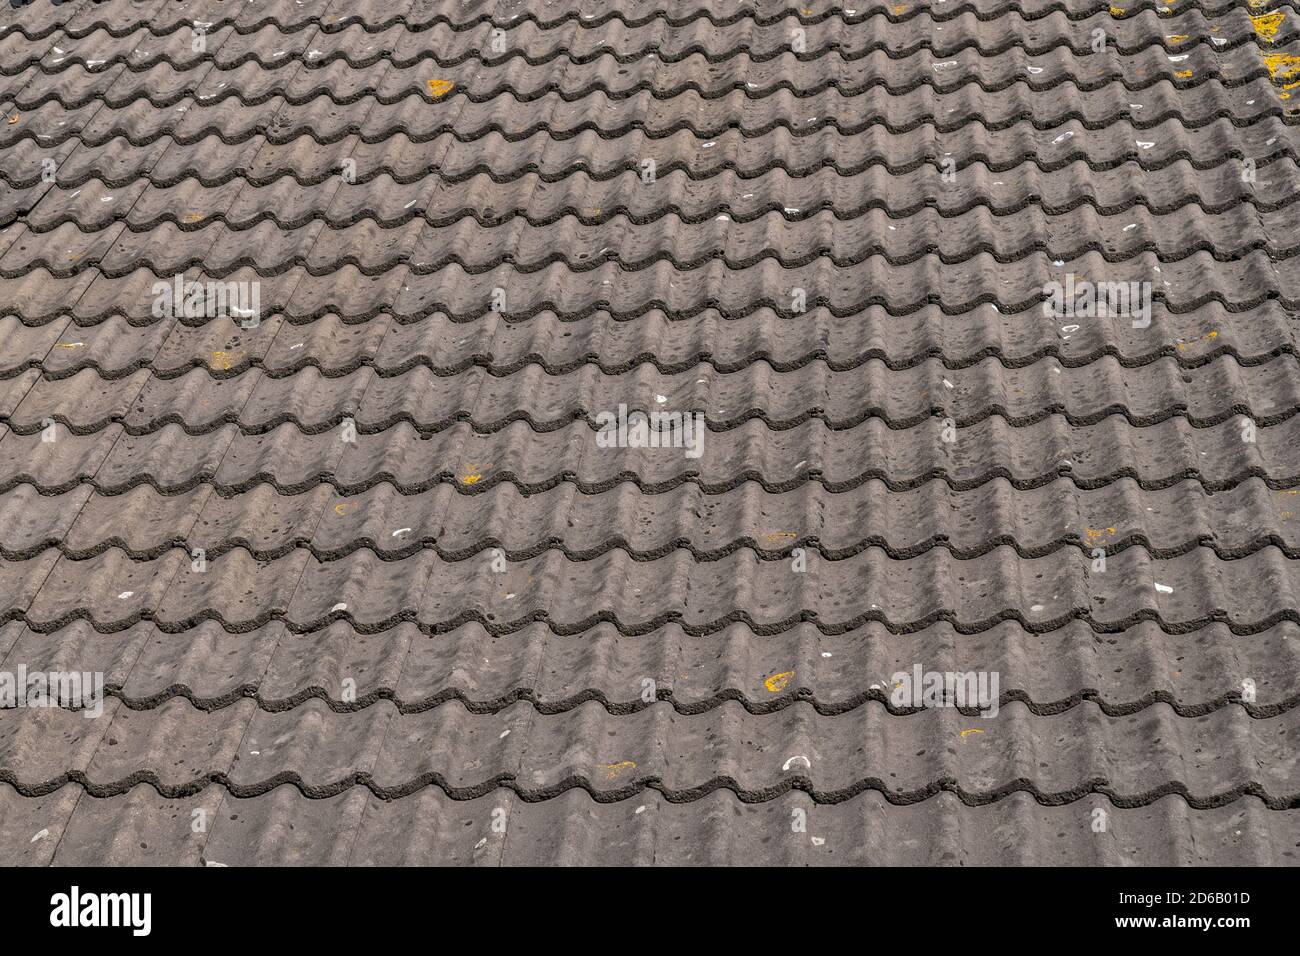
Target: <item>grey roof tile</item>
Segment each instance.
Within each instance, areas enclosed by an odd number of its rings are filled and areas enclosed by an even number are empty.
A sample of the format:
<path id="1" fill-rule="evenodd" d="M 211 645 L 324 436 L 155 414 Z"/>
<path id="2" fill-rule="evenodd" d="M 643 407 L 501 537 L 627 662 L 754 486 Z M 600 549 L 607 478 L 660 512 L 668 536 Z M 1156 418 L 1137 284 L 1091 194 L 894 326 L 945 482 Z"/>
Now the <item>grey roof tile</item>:
<path id="1" fill-rule="evenodd" d="M 615 9 L 513 0 L 223 4 L 215 0 L 30 3 L 0 28 L 0 673 L 76 670 L 104 675 L 103 716 L 62 707 L 0 706 L 0 857 L 30 864 L 1295 864 L 1300 800 L 1294 741 L 1300 695 L 1294 494 L 1300 485 L 1295 210 L 1300 158 L 1288 73 L 1297 27 L 1236 3 L 1130 4 L 1122 16 L 1082 0 L 967 0 L 938 9 L 873 2 L 817 9 L 759 0 L 723 12 L 689 0 L 630 0 Z M 1045 284 L 1071 276 L 1152 283 L 1151 323 L 1045 316 Z M 703 413 L 702 453 L 598 445 L 599 415 L 618 409 Z M 998 715 L 893 700 L 894 675 L 915 667 L 998 673 Z M 176 278 L 258 283 L 261 320 L 155 313 L 153 287 Z M 1107 57 L 1087 45 L 1096 27 L 1108 34 Z"/>

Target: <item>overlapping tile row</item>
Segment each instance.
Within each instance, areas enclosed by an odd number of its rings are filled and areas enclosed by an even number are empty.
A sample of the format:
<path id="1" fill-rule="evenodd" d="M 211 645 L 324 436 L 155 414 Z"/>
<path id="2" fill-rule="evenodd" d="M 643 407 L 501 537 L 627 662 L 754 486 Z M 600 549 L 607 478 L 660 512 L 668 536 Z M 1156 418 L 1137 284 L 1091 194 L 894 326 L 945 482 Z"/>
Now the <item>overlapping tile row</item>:
<path id="1" fill-rule="evenodd" d="M 1291 419 L 1300 407 L 1300 367 L 1293 356 L 1283 354 L 1263 364 L 1242 366 L 1228 355 L 1189 369 L 1168 356 L 1132 369 L 1108 355 L 1084 366 L 1064 367 L 1050 359 L 1019 368 L 1007 368 L 991 357 L 964 369 L 948 369 L 936 358 L 898 371 L 875 359 L 849 371 L 834 370 L 821 360 L 781 374 L 762 361 L 728 374 L 703 366 L 667 376 L 648 366 L 611 376 L 590 367 L 556 376 L 534 365 L 498 378 L 476 366 L 457 376 L 441 376 L 424 366 L 383 376 L 366 366 L 339 376 L 325 376 L 312 365 L 281 378 L 255 368 L 233 378 L 215 378 L 209 369 L 192 368 L 175 378 L 161 378 L 142 368 L 121 379 L 106 377 L 87 367 L 67 377 L 45 378 L 34 368 L 0 382 L 0 417 L 16 435 L 31 435 L 55 421 L 77 434 L 91 434 L 117 423 L 132 435 L 149 434 L 175 423 L 190 435 L 212 433 L 225 424 L 237 424 L 243 434 L 266 432 L 290 421 L 305 433 L 326 432 L 351 417 L 361 433 L 381 433 L 404 420 L 426 435 L 469 420 L 478 432 L 496 432 L 521 419 L 537 431 L 554 431 L 580 419 L 597 428 L 597 413 L 623 403 L 644 411 L 670 401 L 680 407 L 703 410 L 708 428 L 719 433 L 752 419 L 763 419 L 772 429 L 789 429 L 816 418 L 834 429 L 848 429 L 874 417 L 899 430 L 920 425 L 933 416 L 950 417 L 956 426 L 970 426 L 996 416 L 1023 427 L 1062 413 L 1072 425 L 1090 425 L 1120 414 L 1132 425 L 1149 425 L 1182 416 L 1201 429 L 1244 415 L 1263 427 Z M 467 407 L 466 394 L 477 395 L 474 408 Z"/>
<path id="2" fill-rule="evenodd" d="M 1168 793 L 1180 793 L 1193 808 L 1223 806 L 1248 794 L 1276 810 L 1295 807 L 1300 773 L 1289 737 L 1295 733 L 1296 710 L 1262 721 L 1237 708 L 1224 708 L 1196 718 L 1180 717 L 1161 702 L 1136 715 L 1110 718 L 1091 705 L 1039 716 L 1017 701 L 1003 707 L 991 727 L 971 734 L 970 717 L 945 709 L 897 717 L 875 703 L 827 717 L 802 702 L 756 719 L 734 700 L 697 714 L 682 715 L 666 703 L 615 716 L 594 701 L 542 718 L 524 701 L 490 714 L 473 714 L 457 703 L 402 715 L 386 700 L 359 711 L 340 713 L 313 699 L 290 711 L 269 712 L 244 699 L 220 711 L 202 711 L 178 697 L 149 710 L 131 710 L 110 699 L 102 721 L 65 709 L 26 710 L 0 733 L 1 779 L 36 797 L 76 780 L 92 795 L 109 796 L 148 780 L 165 796 L 189 796 L 218 781 L 234 796 L 254 796 L 289 782 L 309 796 L 330 796 L 360 785 L 389 800 L 433 786 L 461 800 L 508 788 L 527 800 L 541 800 L 578 787 L 601 800 L 623 800 L 651 788 L 680 803 L 726 788 L 748 803 L 801 789 L 820 803 L 840 803 L 870 788 L 896 804 L 914 803 L 947 789 L 973 805 L 991 802 L 1012 792 L 1029 792 L 1046 805 L 1071 803 L 1095 792 L 1123 805 L 1148 805 Z M 55 753 L 47 744 L 53 735 L 66 743 Z M 756 721 L 763 723 L 763 737 L 751 738 Z M 102 738 L 111 722 L 113 745 Z"/>
<path id="3" fill-rule="evenodd" d="M 159 320 L 137 305 L 129 314 L 96 319 L 64 314 L 26 324 L 13 315 L 0 320 L 9 347 L 0 356 L 0 379 L 11 380 L 35 368 L 47 379 L 60 381 L 89 368 L 105 379 L 123 379 L 146 367 L 160 381 L 182 377 L 195 368 L 206 368 L 215 379 L 230 378 L 260 367 L 269 378 L 285 378 L 311 366 L 327 378 L 347 375 L 366 365 L 385 378 L 422 367 L 446 377 L 481 367 L 496 378 L 537 366 L 554 376 L 591 366 L 613 376 L 651 365 L 657 372 L 739 372 L 760 361 L 782 373 L 824 361 L 829 371 L 850 371 L 877 360 L 898 371 L 938 358 L 949 371 L 966 368 L 995 357 L 1005 368 L 1022 368 L 1048 358 L 1073 369 L 1109 356 L 1132 370 L 1171 356 L 1187 371 L 1232 356 L 1242 368 L 1272 363 L 1279 355 L 1296 356 L 1285 311 L 1273 300 L 1235 314 L 1215 302 L 1189 313 L 1173 313 L 1153 302 L 1151 327 L 1138 331 L 1127 316 L 1056 325 L 1044 322 L 1041 307 L 1008 314 L 987 306 L 950 316 L 931 306 L 900 317 L 877 306 L 847 317 L 813 309 L 794 322 L 768 308 L 730 319 L 709 308 L 686 319 L 654 308 L 632 319 L 615 320 L 603 311 L 582 318 L 562 318 L 545 311 L 528 320 L 454 322 L 442 314 L 404 322 L 387 313 L 351 322 L 329 312 L 318 320 L 289 321 L 275 313 L 250 330 L 196 319 Z"/>
<path id="4" fill-rule="evenodd" d="M 1293 662 L 1296 626 L 1286 622 L 1248 640 L 1234 638 L 1225 625 L 1215 624 L 1184 634 L 1168 634 L 1153 621 L 1097 641 L 1081 621 L 1038 635 L 1007 621 L 977 634 L 960 635 L 946 622 L 897 635 L 875 622 L 830 638 L 809 623 L 755 641 L 751 628 L 736 623 L 715 634 L 693 635 L 674 623 L 645 635 L 628 635 L 608 623 L 574 634 L 557 634 L 543 624 L 532 624 L 505 638 L 474 622 L 433 638 L 411 622 L 369 635 L 342 621 L 298 634 L 279 621 L 232 633 L 210 620 L 182 633 L 166 632 L 150 621 L 105 633 L 80 620 L 47 635 L 13 623 L 0 625 L 0 661 L 12 669 L 24 661 L 32 669 L 103 672 L 106 691 L 132 710 L 147 710 L 178 696 L 202 710 L 221 710 L 247 697 L 269 712 L 293 710 L 312 698 L 343 714 L 390 700 L 401 713 L 420 713 L 454 700 L 473 713 L 494 713 L 520 701 L 530 701 L 541 714 L 560 713 L 594 700 L 612 714 L 631 713 L 662 700 L 682 714 L 702 713 L 730 699 L 752 714 L 767 714 L 804 701 L 827 717 L 876 702 L 897 715 L 919 712 L 912 699 L 893 700 L 895 674 L 909 672 L 916 661 L 958 672 L 988 666 L 1002 674 L 994 702 L 1022 701 L 1032 713 L 1051 714 L 1093 705 L 1109 716 L 1136 714 L 1161 701 L 1186 718 L 1236 706 L 1256 717 L 1272 717 L 1293 709 L 1300 687 Z M 1243 681 L 1255 680 L 1256 701 L 1241 700 Z M 970 718 L 980 713 L 974 704 L 956 708 Z M 974 726 L 997 726 L 982 717 Z M 1180 666 L 1194 656 L 1197 668 Z"/>
<path id="5" fill-rule="evenodd" d="M 25 862 L 310 863 L 1292 863 L 1300 817 L 1297 549 L 1296 173 L 1294 10 L 1237 4 L 954 3 L 949 6 L 629 3 L 605 12 L 563 2 L 73 2 L 0 19 L 0 294 L 0 668 L 103 674 L 103 714 L 65 706 L 0 708 L 0 856 Z M 156 284 L 177 277 L 258 283 L 261 322 L 155 312 Z M 1072 278 L 1152 284 L 1149 319 L 1045 315 L 1045 288 Z M 699 448 L 603 447 L 601 420 L 619 409 L 700 413 Z M 893 693 L 913 667 L 999 675 L 992 699 L 935 708 Z"/>
<path id="6" fill-rule="evenodd" d="M 1042 251 L 1004 264 L 984 251 L 952 265 L 931 253 L 897 267 L 881 256 L 843 267 L 814 256 L 808 264 L 787 268 L 766 255 L 744 270 L 731 269 L 718 254 L 685 271 L 660 258 L 631 272 L 609 255 L 578 271 L 557 260 L 523 272 L 505 263 L 470 272 L 459 264 L 438 265 L 447 252 L 430 236 L 407 256 L 421 260 L 417 267 L 389 259 L 384 250 L 367 242 L 357 247 L 361 252 L 338 252 L 341 233 L 323 231 L 306 264 L 277 272 L 241 266 L 257 239 L 281 234 L 266 223 L 251 233 L 227 233 L 221 269 L 207 272 L 225 282 L 259 282 L 263 309 L 283 312 L 295 324 L 333 312 L 355 322 L 389 311 L 403 325 L 441 312 L 459 325 L 494 314 L 492 322 L 530 319 L 552 311 L 565 321 L 607 312 L 618 322 L 658 309 L 690 319 L 715 309 L 724 319 L 741 318 L 767 308 L 783 319 L 805 314 L 794 302 L 844 318 L 879 306 L 890 315 L 911 314 L 936 305 L 931 315 L 983 311 L 1036 313 L 1041 319 L 1046 286 L 1068 282 L 1067 276 L 1108 275 L 1114 284 L 1153 283 L 1153 306 L 1181 314 L 1216 304 L 1235 314 L 1274 302 L 1291 311 L 1300 300 L 1300 258 L 1272 259 L 1266 249 L 1254 249 L 1235 260 L 1217 261 L 1208 250 L 1163 263 L 1151 252 L 1113 263 L 1094 251 L 1057 265 Z M 158 272 L 128 265 L 132 249 L 151 241 L 143 234 L 128 234 L 99 262 L 104 271 L 49 270 L 33 260 L 58 247 L 53 232 L 11 248 L 12 262 L 25 264 L 11 287 L 35 308 L 35 322 L 67 314 L 57 304 L 77 297 L 78 311 L 94 320 L 116 314 L 149 317 L 157 296 Z M 510 310 L 492 314 L 493 289 L 508 289 Z M 166 262 L 164 234 L 175 231 L 163 226 L 154 240 Z M 980 276 L 998 274 L 997 287 L 982 286 Z M 379 227 L 361 226 L 347 232 L 356 238 Z M 324 283 L 314 269 L 339 280 Z M 424 224 L 412 223 L 404 229 L 418 231 Z"/>
<path id="7" fill-rule="evenodd" d="M 268 484 L 226 497 L 207 484 L 167 495 L 146 484 L 118 494 L 101 493 L 86 485 L 49 497 L 30 484 L 19 484 L 0 496 L 0 555 L 17 562 L 56 548 L 73 561 L 121 548 L 138 560 L 158 558 L 172 548 L 201 549 L 212 558 L 242 548 L 261 561 L 282 558 L 303 547 L 326 562 L 366 548 L 391 561 L 432 548 L 442 560 L 456 562 L 501 549 L 508 560 L 524 560 L 555 549 L 577 562 L 619 549 L 644 562 L 683 548 L 699 560 L 717 560 L 745 548 L 764 560 L 788 559 L 796 549 L 812 549 L 831 561 L 876 548 L 901 561 L 941 548 L 964 560 L 1007 546 L 1023 557 L 1040 557 L 1063 550 L 1115 554 L 1135 547 L 1164 560 L 1206 547 L 1225 560 L 1245 557 L 1270 546 L 1300 557 L 1294 522 L 1297 490 L 1274 491 L 1254 477 L 1229 490 L 1210 494 L 1192 480 L 1148 492 L 1128 478 L 1096 489 L 1082 489 L 1065 479 L 1021 492 L 1001 478 L 973 490 L 956 492 L 939 481 L 896 492 L 877 479 L 836 494 L 813 482 L 774 495 L 752 482 L 715 496 L 690 483 L 653 496 L 628 483 L 594 495 L 575 494 L 567 484 L 529 495 L 507 482 L 478 495 L 461 495 L 448 484 L 406 495 L 387 482 L 345 499 L 323 484 L 299 494 L 282 494 Z M 640 522 L 626 527 L 618 518 L 635 509 Z M 322 513 L 328 517 L 311 529 L 306 524 Z"/>
<path id="8" fill-rule="evenodd" d="M 1190 810 L 1180 796 L 1167 796 L 1144 808 L 1115 809 L 1101 796 L 1067 806 L 1044 807 L 1022 792 L 973 808 L 945 792 L 919 803 L 895 807 L 873 790 L 838 805 L 820 805 L 799 791 L 759 803 L 744 803 L 722 790 L 688 804 L 672 803 L 653 790 L 619 803 L 600 803 L 576 789 L 534 804 L 502 790 L 468 801 L 451 800 L 433 787 L 396 801 L 383 801 L 361 787 L 325 799 L 310 799 L 289 785 L 251 799 L 233 800 L 215 785 L 190 798 L 166 798 L 144 783 L 119 796 L 90 800 L 73 784 L 41 798 L 22 798 L 0 783 L 0 833 L 7 859 L 31 865 L 438 865 L 981 865 L 1015 863 L 1027 865 L 1295 865 L 1294 815 L 1274 812 L 1248 799 L 1215 809 Z M 1108 812 L 1108 831 L 1099 838 L 1081 807 Z M 191 831 L 195 810 L 204 810 L 209 826 L 199 835 Z M 792 832 L 791 823 L 802 811 L 808 824 L 805 831 Z M 505 820 L 509 836 L 493 828 L 493 820 Z"/>
<path id="9" fill-rule="evenodd" d="M 416 34 L 447 26 L 453 34 L 481 26 L 495 26 L 508 30 L 568 28 L 575 39 L 587 34 L 585 42 L 599 42 L 599 37 L 617 36 L 618 29 L 656 26 L 731 27 L 735 25 L 768 26 L 792 21 L 807 25 L 864 24 L 898 26 L 914 22 L 945 24 L 955 20 L 980 23 L 1016 18 L 1025 26 L 1047 19 L 1080 22 L 1100 14 L 1097 4 L 1082 0 L 962 0 L 942 9 L 871 2 L 848 8 L 833 3 L 819 8 L 797 8 L 777 0 L 755 0 L 724 12 L 686 0 L 634 0 L 614 10 L 591 13 L 578 2 L 545 2 L 540 10 L 519 0 L 503 3 L 447 3 L 440 0 L 424 0 L 397 6 L 373 2 L 351 5 L 307 4 L 278 0 L 260 4 L 256 10 L 232 9 L 216 0 L 180 0 L 173 2 L 108 3 L 80 0 L 31 11 L 0 29 L 0 37 L 21 34 L 29 39 L 44 39 L 59 30 L 78 39 L 100 30 L 113 37 L 127 37 L 143 28 L 161 37 L 198 21 L 215 30 L 229 29 L 244 36 L 273 25 L 286 34 L 313 28 L 328 36 L 360 27 L 367 34 L 383 33 L 397 26 Z M 1173 9 L 1145 0 L 1100 12 L 1132 24 L 1157 13 L 1162 20 L 1178 14 Z M 1241 15 L 1241 4 L 1193 1 L 1179 6 L 1183 13 L 1216 17 Z M 534 48 L 536 41 L 517 44 L 523 51 Z"/>
<path id="10" fill-rule="evenodd" d="M 136 560 L 116 548 L 84 560 L 63 559 L 55 549 L 5 566 L 12 599 L 4 620 L 22 620 L 41 632 L 51 632 L 75 619 L 90 620 L 99 630 L 119 630 L 147 617 L 169 631 L 183 631 L 208 618 L 236 631 L 281 618 L 294 631 L 306 631 L 343 617 L 366 631 L 380 631 L 409 619 L 435 634 L 475 620 L 504 635 L 541 620 L 558 633 L 575 633 L 605 620 L 638 635 L 676 621 L 693 634 L 715 633 L 740 620 L 761 634 L 779 633 L 809 619 L 826 635 L 840 634 L 869 622 L 883 623 L 893 632 L 917 630 L 942 619 L 963 633 L 982 632 L 1010 619 L 1035 632 L 1051 631 L 1077 619 L 1088 622 L 1098 633 L 1120 633 L 1138 620 L 1156 620 L 1172 634 L 1202 628 L 1217 620 L 1239 635 L 1257 634 L 1282 621 L 1300 621 L 1295 605 L 1296 565 L 1272 544 L 1238 560 L 1220 560 L 1206 547 L 1162 560 L 1133 547 L 1108 557 L 1106 567 L 1095 570 L 1073 548 L 1025 559 L 1006 545 L 965 561 L 940 548 L 900 562 L 874 547 L 832 562 L 807 554 L 808 574 L 792 574 L 788 562 L 765 560 L 746 548 L 712 561 L 699 561 L 683 549 L 645 562 L 615 550 L 577 563 L 554 551 L 512 562 L 505 572 L 493 573 L 488 562 L 447 561 L 424 549 L 399 564 L 365 549 L 325 562 L 302 550 L 267 562 L 235 549 L 195 569 L 188 552 L 175 549 L 154 560 Z"/>
<path id="11" fill-rule="evenodd" d="M 602 492 L 628 482 L 647 493 L 661 493 L 691 482 L 716 495 L 754 481 L 773 494 L 816 482 L 830 492 L 849 491 L 875 478 L 895 490 L 910 490 L 938 480 L 955 490 L 972 490 L 1002 478 L 1018 489 L 1034 489 L 1065 477 L 1082 489 L 1097 489 L 1131 477 L 1145 490 L 1161 490 L 1192 478 L 1207 492 L 1227 491 L 1251 477 L 1262 478 L 1271 490 L 1288 491 L 1300 485 L 1300 418 L 1254 429 L 1246 418 L 1198 428 L 1179 416 L 1139 428 L 1120 414 L 1076 427 L 1059 413 L 1020 427 L 994 416 L 957 431 L 950 421 L 935 416 L 910 429 L 892 429 L 878 417 L 839 431 L 817 420 L 777 430 L 755 417 L 724 431 L 697 430 L 698 457 L 679 441 L 671 459 L 658 447 L 600 447 L 601 434 L 584 421 L 540 433 L 521 420 L 484 433 L 463 422 L 425 434 L 406 421 L 344 441 L 346 425 L 313 435 L 290 423 L 247 435 L 232 423 L 193 436 L 174 423 L 137 436 L 116 423 L 90 434 L 63 433 L 57 423 L 27 435 L 10 429 L 0 440 L 7 456 L 0 464 L 0 493 L 27 482 L 47 494 L 58 494 L 88 484 L 103 493 L 116 494 L 145 484 L 170 495 L 210 483 L 223 497 L 264 484 L 291 495 L 325 484 L 344 496 L 358 494 L 386 482 L 411 495 L 448 482 L 476 495 L 506 482 L 532 493 L 571 483 L 585 493 Z"/>

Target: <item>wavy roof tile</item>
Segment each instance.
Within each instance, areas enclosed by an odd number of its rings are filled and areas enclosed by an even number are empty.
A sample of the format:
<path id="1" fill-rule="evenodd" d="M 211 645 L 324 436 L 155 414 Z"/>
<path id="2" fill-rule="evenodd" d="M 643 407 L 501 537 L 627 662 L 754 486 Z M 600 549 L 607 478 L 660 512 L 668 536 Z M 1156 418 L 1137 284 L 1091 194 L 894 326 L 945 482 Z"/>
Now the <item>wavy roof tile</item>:
<path id="1" fill-rule="evenodd" d="M 596 12 L 572 0 L 66 0 L 35 0 L 0 14 L 0 859 L 30 863 L 1294 864 L 1300 840 L 1300 354 L 1297 350 L 1300 18 L 1288 4 L 967 0 L 942 4 L 628 1 Z M 898 693 L 927 671 L 992 682 L 992 699 Z M 1115 311 L 1052 314 L 1043 304 L 1079 282 L 1116 290 Z M 637 434 L 603 431 L 621 411 L 677 414 Z M 102 680 L 102 699 L 78 698 L 52 674 Z M 51 686 L 53 698 L 3 693 L 19 677 Z"/>

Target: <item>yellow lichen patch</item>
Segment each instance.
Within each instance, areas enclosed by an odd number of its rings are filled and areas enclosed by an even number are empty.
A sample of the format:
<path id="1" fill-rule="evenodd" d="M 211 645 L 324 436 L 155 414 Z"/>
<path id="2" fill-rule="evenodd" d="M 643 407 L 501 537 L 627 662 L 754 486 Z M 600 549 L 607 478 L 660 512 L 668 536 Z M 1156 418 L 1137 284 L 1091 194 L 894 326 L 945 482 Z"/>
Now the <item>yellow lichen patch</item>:
<path id="1" fill-rule="evenodd" d="M 1125 9 L 1114 5 L 1109 5 L 1109 11 L 1110 15 L 1115 18 L 1122 18 L 1126 13 Z"/>
<path id="2" fill-rule="evenodd" d="M 895 16 L 900 16 L 908 10 L 908 4 L 897 4 L 892 7 L 892 11 Z"/>
<path id="3" fill-rule="evenodd" d="M 1085 536 L 1089 542 L 1095 542 L 1105 537 L 1109 537 L 1115 534 L 1117 529 L 1114 527 L 1106 528 L 1085 528 Z"/>
<path id="4" fill-rule="evenodd" d="M 790 531 L 779 531 L 777 532 L 771 532 L 764 535 L 766 541 L 770 543 L 776 543 L 785 540 L 795 540 L 798 536 L 796 532 Z"/>
<path id="5" fill-rule="evenodd" d="M 1271 80 L 1280 87 L 1279 98 L 1284 99 L 1290 98 L 1290 90 L 1300 86 L 1300 56 L 1286 53 L 1264 54 L 1263 60 L 1269 72 Z"/>
<path id="6" fill-rule="evenodd" d="M 976 734 L 982 734 L 985 732 L 981 729 L 974 728 L 970 729 L 964 729 L 960 731 L 960 736 L 964 738 L 969 735 Z"/>
<path id="7" fill-rule="evenodd" d="M 234 367 L 238 357 L 239 352 L 218 350 L 210 353 L 209 364 L 213 370 L 228 371 Z"/>
<path id="8" fill-rule="evenodd" d="M 459 477 L 462 484 L 471 485 L 478 483 L 482 479 L 482 475 L 477 472 L 470 472 Z"/>
<path id="9" fill-rule="evenodd" d="M 1273 41 L 1285 19 L 1285 11 L 1278 10 L 1249 18 L 1256 33 L 1260 38 L 1268 42 Z"/>
<path id="10" fill-rule="evenodd" d="M 1189 69 L 1190 70 L 1175 71 L 1174 76 L 1180 79 L 1190 79 L 1193 75 L 1193 71 Z"/>
<path id="11" fill-rule="evenodd" d="M 1178 44 L 1185 42 L 1189 39 L 1189 35 L 1166 35 L 1165 39 L 1171 43 Z"/>
<path id="12" fill-rule="evenodd" d="M 205 218 L 205 214 L 197 212 L 190 213 L 185 216 L 183 221 L 186 223 L 196 223 L 201 221 Z"/>
<path id="13" fill-rule="evenodd" d="M 1193 347 L 1202 343 L 1214 340 L 1218 335 L 1217 331 L 1212 331 L 1196 339 L 1179 341 L 1176 347 L 1180 350 L 1184 350 Z"/>
<path id="14" fill-rule="evenodd" d="M 636 768 L 636 762 L 629 760 L 621 760 L 613 763 L 602 765 L 607 780 L 613 780 L 628 771 Z"/>
<path id="15" fill-rule="evenodd" d="M 345 516 L 355 511 L 357 506 L 355 502 L 349 501 L 344 501 L 335 505 L 333 510 L 337 516 Z"/>
<path id="16" fill-rule="evenodd" d="M 786 672 L 779 672 L 768 677 L 764 682 L 765 688 L 770 692 L 777 693 L 785 689 L 795 675 L 795 671 L 790 671 Z"/>
<path id="17" fill-rule="evenodd" d="M 60 342 L 55 345 L 56 348 L 69 350 L 79 348 L 84 346 L 84 343 L 80 342 Z"/>
<path id="18" fill-rule="evenodd" d="M 435 99 L 439 99 L 449 93 L 454 89 L 455 85 L 454 81 L 443 79 L 429 79 L 427 84 L 431 97 Z"/>

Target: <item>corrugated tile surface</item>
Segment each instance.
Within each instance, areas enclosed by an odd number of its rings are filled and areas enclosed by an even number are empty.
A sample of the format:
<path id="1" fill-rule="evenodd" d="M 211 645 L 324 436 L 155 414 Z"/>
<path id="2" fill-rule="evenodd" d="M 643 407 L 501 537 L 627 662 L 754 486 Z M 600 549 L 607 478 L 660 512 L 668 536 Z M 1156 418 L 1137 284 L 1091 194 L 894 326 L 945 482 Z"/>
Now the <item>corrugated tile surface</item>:
<path id="1" fill-rule="evenodd" d="M 0 859 L 31 864 L 1295 864 L 1300 843 L 1300 206 L 1300 12 L 1260 0 L 965 0 L 941 4 L 631 1 L 604 10 L 570 0 L 269 0 L 35 0 L 0 11 L 0 679 L 76 673 L 102 677 L 104 698 L 87 702 L 56 681 L 44 698 L 0 694 Z M 1139 290 L 1112 313 L 1051 314 L 1053 282 Z M 896 694 L 917 669 L 993 680 L 985 701 Z"/>

